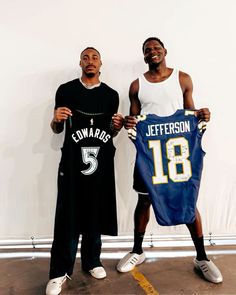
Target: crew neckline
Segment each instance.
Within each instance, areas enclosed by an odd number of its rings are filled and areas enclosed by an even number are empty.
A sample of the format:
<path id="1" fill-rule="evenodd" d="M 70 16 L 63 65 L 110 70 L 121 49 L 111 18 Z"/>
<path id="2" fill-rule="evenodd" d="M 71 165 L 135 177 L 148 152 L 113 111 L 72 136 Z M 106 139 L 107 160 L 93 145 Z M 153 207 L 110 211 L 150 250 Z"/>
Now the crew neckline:
<path id="1" fill-rule="evenodd" d="M 88 85 L 82 81 L 81 77 L 80 76 L 79 80 L 81 83 L 85 88 L 90 90 L 98 87 L 101 85 L 101 82 L 98 83 L 90 86 L 91 85 Z"/>

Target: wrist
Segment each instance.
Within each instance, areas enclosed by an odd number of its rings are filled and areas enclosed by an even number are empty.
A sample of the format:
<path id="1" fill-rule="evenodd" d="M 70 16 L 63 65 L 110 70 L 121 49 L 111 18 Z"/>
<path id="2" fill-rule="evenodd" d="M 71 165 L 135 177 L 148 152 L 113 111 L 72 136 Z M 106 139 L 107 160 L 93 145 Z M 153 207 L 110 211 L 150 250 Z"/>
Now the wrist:
<path id="1" fill-rule="evenodd" d="M 52 122 L 54 124 L 62 124 L 63 122 L 63 120 L 53 119 Z"/>
<path id="2" fill-rule="evenodd" d="M 124 126 L 122 126 L 119 128 L 115 127 L 113 123 L 114 122 L 111 122 L 110 129 L 113 131 L 118 133 L 122 128 Z"/>
<path id="3" fill-rule="evenodd" d="M 52 120 L 50 126 L 51 124 L 51 129 L 52 129 L 54 133 L 59 133 L 63 131 L 64 126 L 63 121 L 61 122 L 56 122 L 54 119 Z"/>

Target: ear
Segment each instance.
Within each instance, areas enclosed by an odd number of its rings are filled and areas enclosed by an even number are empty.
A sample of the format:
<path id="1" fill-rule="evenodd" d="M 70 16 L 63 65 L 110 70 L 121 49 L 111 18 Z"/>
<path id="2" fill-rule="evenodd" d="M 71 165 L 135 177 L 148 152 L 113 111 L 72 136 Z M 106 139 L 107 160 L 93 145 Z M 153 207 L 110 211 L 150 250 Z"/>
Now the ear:
<path id="1" fill-rule="evenodd" d="M 165 49 L 165 57 L 167 54 L 167 49 Z"/>
<path id="2" fill-rule="evenodd" d="M 79 66 L 82 67 L 81 65 L 81 61 L 80 59 Z"/>
<path id="3" fill-rule="evenodd" d="M 144 62 L 147 63 L 146 57 L 144 55 Z"/>

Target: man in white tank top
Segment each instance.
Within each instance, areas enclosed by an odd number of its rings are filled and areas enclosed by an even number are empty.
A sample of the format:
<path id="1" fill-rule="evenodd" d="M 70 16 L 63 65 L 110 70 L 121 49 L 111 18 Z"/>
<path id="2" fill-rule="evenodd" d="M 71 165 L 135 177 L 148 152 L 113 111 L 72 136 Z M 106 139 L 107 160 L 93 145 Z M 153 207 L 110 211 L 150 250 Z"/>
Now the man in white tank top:
<path id="1" fill-rule="evenodd" d="M 134 116 L 141 114 L 156 114 L 160 116 L 168 116 L 173 114 L 179 109 L 195 109 L 192 95 L 193 87 L 191 77 L 186 73 L 167 67 L 165 57 L 167 52 L 161 40 L 155 37 L 151 37 L 144 42 L 143 47 L 144 61 L 148 64 L 149 70 L 137 79 L 131 83 L 129 92 L 130 102 L 130 116 L 125 117 L 125 129 L 133 128 L 136 124 L 136 120 Z M 137 172 L 138 171 L 134 171 L 134 188 L 138 193 L 138 200 L 134 216 L 134 245 L 132 251 L 125 256 L 117 265 L 117 270 L 121 272 L 126 272 L 131 271 L 137 265 L 142 263 L 145 259 L 145 254 L 143 253 L 142 246 L 143 239 L 150 214 L 150 200 L 147 192 Z M 201 270 L 206 279 L 214 283 L 219 283 L 223 281 L 222 275 L 214 263 L 208 259 L 205 251 L 200 213 L 196 209 L 196 220 L 191 224 L 186 224 L 189 230 L 196 249 L 197 255 L 194 260 L 194 264 L 197 269 Z M 199 120 L 210 121 L 210 113 L 208 108 L 203 108 L 196 111 L 196 114 Z"/>

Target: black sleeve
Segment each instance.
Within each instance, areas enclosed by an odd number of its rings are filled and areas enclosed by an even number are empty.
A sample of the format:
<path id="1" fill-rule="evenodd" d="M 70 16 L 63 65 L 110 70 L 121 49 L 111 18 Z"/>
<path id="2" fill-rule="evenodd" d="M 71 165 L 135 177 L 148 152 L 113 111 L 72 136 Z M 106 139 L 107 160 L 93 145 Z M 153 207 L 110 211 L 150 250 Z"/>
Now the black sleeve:
<path id="1" fill-rule="evenodd" d="M 112 111 L 114 114 L 117 113 L 119 105 L 119 96 L 117 92 L 115 90 L 114 94 L 114 98 L 113 109 Z"/>
<path id="2" fill-rule="evenodd" d="M 60 85 L 56 92 L 55 101 L 55 105 L 54 109 L 57 109 L 59 107 L 64 107 L 65 105 L 64 100 L 65 96 L 63 92 L 63 89 L 62 85 Z"/>

